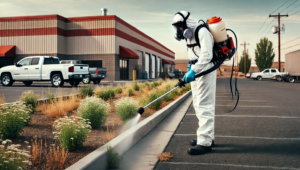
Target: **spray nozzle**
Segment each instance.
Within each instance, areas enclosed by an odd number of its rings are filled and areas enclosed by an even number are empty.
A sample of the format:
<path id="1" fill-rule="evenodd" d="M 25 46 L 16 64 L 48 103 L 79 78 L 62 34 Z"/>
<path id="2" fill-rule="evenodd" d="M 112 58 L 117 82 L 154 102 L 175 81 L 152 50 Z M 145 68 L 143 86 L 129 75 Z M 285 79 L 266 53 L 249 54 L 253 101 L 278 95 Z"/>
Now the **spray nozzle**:
<path id="1" fill-rule="evenodd" d="M 140 107 L 137 112 L 141 115 L 144 113 L 144 108 L 142 107 Z"/>

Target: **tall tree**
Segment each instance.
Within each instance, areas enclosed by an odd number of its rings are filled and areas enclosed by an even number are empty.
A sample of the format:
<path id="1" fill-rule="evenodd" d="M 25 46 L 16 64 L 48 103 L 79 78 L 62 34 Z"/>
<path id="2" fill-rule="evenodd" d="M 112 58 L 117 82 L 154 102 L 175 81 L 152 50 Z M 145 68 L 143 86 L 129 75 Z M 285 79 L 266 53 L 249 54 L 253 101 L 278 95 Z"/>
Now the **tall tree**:
<path id="1" fill-rule="evenodd" d="M 256 64 L 258 67 L 260 71 L 265 70 L 263 69 L 269 68 L 271 67 L 274 60 L 275 54 L 273 50 L 273 44 L 272 42 L 268 40 L 269 39 L 265 37 L 259 40 L 261 41 L 258 44 L 257 42 L 255 53 L 255 60 Z"/>
<path id="2" fill-rule="evenodd" d="M 246 54 L 246 73 L 250 71 L 249 70 L 251 66 L 251 57 L 250 59 L 249 54 Z M 241 58 L 239 64 L 239 72 L 243 72 L 244 74 L 244 56 L 241 56 Z"/>

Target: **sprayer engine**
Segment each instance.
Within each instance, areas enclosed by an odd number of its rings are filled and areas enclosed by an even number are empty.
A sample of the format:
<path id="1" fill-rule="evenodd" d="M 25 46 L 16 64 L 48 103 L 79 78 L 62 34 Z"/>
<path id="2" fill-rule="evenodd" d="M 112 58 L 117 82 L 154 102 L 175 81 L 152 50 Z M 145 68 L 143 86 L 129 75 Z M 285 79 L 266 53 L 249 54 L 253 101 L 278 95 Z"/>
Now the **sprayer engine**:
<path id="1" fill-rule="evenodd" d="M 228 38 L 228 39 L 222 42 L 214 43 L 213 52 L 213 57 L 212 62 L 217 63 L 221 61 L 227 60 L 226 61 L 230 60 L 235 53 L 235 47 L 233 41 L 231 37 Z"/>

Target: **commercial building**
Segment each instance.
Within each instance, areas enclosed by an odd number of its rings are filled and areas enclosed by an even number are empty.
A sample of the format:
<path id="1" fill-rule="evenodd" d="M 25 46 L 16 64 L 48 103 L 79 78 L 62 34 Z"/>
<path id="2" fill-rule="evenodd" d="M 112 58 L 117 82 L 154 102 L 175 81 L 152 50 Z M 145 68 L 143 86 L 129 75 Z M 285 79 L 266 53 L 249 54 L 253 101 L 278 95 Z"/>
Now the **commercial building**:
<path id="1" fill-rule="evenodd" d="M 137 78 L 142 78 L 142 72 L 147 72 L 148 78 L 157 78 L 159 74 L 165 71 L 170 71 L 175 62 L 175 53 L 160 43 L 118 17 L 114 15 L 105 15 L 100 16 L 80 17 L 65 18 L 59 15 L 25 16 L 19 17 L 0 17 L 0 68 L 7 65 L 11 65 L 28 56 L 46 55 L 51 56 L 57 56 L 61 60 L 82 60 L 90 64 L 91 67 L 95 66 L 107 68 L 107 73 L 108 77 L 104 80 L 110 81 L 132 79 L 132 70 L 137 70 Z"/>

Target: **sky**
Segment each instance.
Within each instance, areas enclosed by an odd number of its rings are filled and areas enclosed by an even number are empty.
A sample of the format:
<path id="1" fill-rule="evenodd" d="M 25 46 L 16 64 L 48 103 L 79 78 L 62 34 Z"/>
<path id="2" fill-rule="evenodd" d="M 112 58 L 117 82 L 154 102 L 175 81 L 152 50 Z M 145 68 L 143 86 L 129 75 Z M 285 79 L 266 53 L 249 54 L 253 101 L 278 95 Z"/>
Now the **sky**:
<path id="1" fill-rule="evenodd" d="M 234 30 L 238 38 L 238 56 L 241 56 L 244 49 L 243 42 L 250 43 L 247 47 L 249 54 L 252 59 L 252 65 L 255 66 L 255 53 L 256 45 L 262 37 L 266 37 L 273 42 L 274 47 L 278 46 L 278 35 L 272 33 L 271 29 L 273 25 L 277 25 L 277 18 L 269 18 L 270 14 L 275 15 L 279 13 L 283 15 L 289 14 L 289 17 L 282 17 L 281 21 L 285 26 L 285 33 L 281 34 L 281 61 L 285 61 L 285 54 L 300 49 L 300 39 L 295 39 L 300 37 L 300 0 L 206 0 L 135 0 L 49 0 L 45 1 L 41 0 L 0 0 L 0 17 L 16 16 L 37 15 L 57 14 L 66 17 L 73 17 L 101 15 L 101 8 L 107 8 L 107 15 L 116 15 L 130 24 L 156 40 L 174 52 L 175 52 L 175 59 L 188 59 L 186 45 L 185 41 L 178 41 L 174 39 L 175 31 L 171 25 L 173 20 L 174 14 L 179 11 L 184 10 L 191 13 L 191 17 L 197 20 L 201 19 L 205 20 L 217 15 L 222 18 L 227 28 Z M 274 62 L 278 61 L 278 49 L 274 48 L 275 56 Z M 230 64 L 233 62 L 227 62 L 224 64 Z"/>

